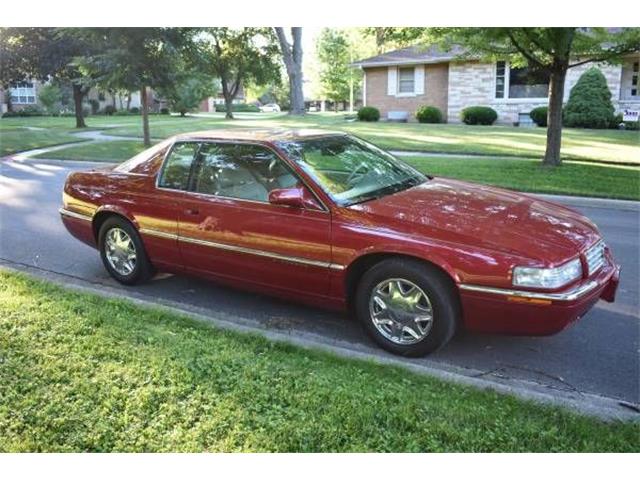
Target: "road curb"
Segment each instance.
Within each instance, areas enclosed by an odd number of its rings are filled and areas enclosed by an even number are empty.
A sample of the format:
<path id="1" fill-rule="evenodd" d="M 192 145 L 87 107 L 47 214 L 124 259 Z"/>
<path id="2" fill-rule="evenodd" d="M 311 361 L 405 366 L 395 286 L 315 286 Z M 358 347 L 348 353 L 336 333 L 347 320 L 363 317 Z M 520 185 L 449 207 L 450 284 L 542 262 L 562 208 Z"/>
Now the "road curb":
<path id="1" fill-rule="evenodd" d="M 640 421 L 640 415 L 617 399 L 575 391 L 563 391 L 529 381 L 512 379 L 493 379 L 485 377 L 488 373 L 440 363 L 428 365 L 414 363 L 409 359 L 401 359 L 378 349 L 357 345 L 341 340 L 330 340 L 320 335 L 299 331 L 294 328 L 285 331 L 256 326 L 241 317 L 226 315 L 214 317 L 207 313 L 205 309 L 182 303 L 155 299 L 151 300 L 136 291 L 124 296 L 122 291 L 98 282 L 94 284 L 72 277 L 0 259 L 0 270 L 24 273 L 32 277 L 49 281 L 70 290 L 98 295 L 104 298 L 124 299 L 147 308 L 158 308 L 209 323 L 216 327 L 239 332 L 257 334 L 273 341 L 291 344 L 308 349 L 316 349 L 343 357 L 362 360 L 404 368 L 416 373 L 475 388 L 514 396 L 524 400 L 561 407 L 585 415 L 608 421 Z"/>

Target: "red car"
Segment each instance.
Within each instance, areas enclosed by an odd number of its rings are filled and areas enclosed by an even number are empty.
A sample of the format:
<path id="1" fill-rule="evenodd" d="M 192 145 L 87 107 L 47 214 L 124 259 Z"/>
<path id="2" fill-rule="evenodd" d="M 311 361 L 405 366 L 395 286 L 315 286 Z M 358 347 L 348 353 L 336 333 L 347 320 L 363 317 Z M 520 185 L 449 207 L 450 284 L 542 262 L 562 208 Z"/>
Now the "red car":
<path id="1" fill-rule="evenodd" d="M 64 186 L 62 220 L 71 234 L 99 250 L 107 271 L 120 283 L 133 284 L 150 279 L 158 271 L 199 275 L 236 286 L 325 307 L 353 311 L 365 329 L 380 346 L 395 353 L 414 356 L 427 354 L 444 345 L 458 329 L 518 335 L 546 335 L 558 332 L 585 314 L 600 298 L 613 302 L 620 272 L 595 225 L 585 217 L 562 206 L 511 191 L 425 175 L 374 146 L 347 134 L 318 131 L 243 132 L 235 130 L 184 134 L 165 141 L 116 167 L 70 174 Z"/>

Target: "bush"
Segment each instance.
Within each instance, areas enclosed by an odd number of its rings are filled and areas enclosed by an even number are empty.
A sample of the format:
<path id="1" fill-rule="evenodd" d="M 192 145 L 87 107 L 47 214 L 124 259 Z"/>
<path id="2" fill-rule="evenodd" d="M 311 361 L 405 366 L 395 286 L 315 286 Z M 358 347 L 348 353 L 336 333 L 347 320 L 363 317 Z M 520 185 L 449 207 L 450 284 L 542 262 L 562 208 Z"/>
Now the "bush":
<path id="1" fill-rule="evenodd" d="M 609 128 L 614 118 L 614 109 L 611 99 L 611 93 L 608 87 L 606 79 L 600 70 L 596 67 L 592 67 L 581 75 L 578 81 L 571 90 L 569 98 L 563 113 L 564 125 L 568 127 L 583 128 Z"/>
<path id="2" fill-rule="evenodd" d="M 165 107 L 164 107 L 160 109 L 160 114 L 165 115 L 169 115 L 170 113 L 169 109 Z"/>
<path id="3" fill-rule="evenodd" d="M 417 109 L 415 116 L 420 123 L 442 123 L 443 119 L 442 113 L 437 107 L 431 106 L 423 106 Z"/>
<path id="4" fill-rule="evenodd" d="M 532 109 L 530 112 L 530 117 L 537 126 L 542 127 L 547 127 L 548 106 L 542 106 Z"/>
<path id="5" fill-rule="evenodd" d="M 241 103 L 243 104 L 232 104 L 232 112 L 250 112 L 255 113 L 260 111 L 259 107 L 255 105 Z M 226 106 L 223 104 L 215 104 L 215 112 L 226 112 Z"/>
<path id="6" fill-rule="evenodd" d="M 357 113 L 357 117 L 359 121 L 372 122 L 377 122 L 380 118 L 380 113 L 378 109 L 374 107 L 367 106 L 359 109 Z"/>
<path id="7" fill-rule="evenodd" d="M 492 125 L 497 120 L 498 116 L 497 112 L 490 107 L 480 106 L 471 106 L 462 110 L 461 114 L 461 118 L 464 123 L 468 125 Z"/>
<path id="8" fill-rule="evenodd" d="M 57 116 L 62 108 L 61 103 L 62 96 L 60 88 L 54 84 L 48 84 L 41 87 L 38 93 L 38 100 L 47 114 Z"/>
<path id="9" fill-rule="evenodd" d="M 618 113 L 620 114 L 615 115 L 610 123 L 609 128 L 614 129 L 619 129 L 621 124 L 623 124 L 625 130 L 635 131 L 639 130 L 640 122 L 623 121 L 623 113 Z"/>
<path id="10" fill-rule="evenodd" d="M 104 109 L 104 114 L 110 116 L 117 112 L 117 109 L 112 105 L 106 105 Z"/>
<path id="11" fill-rule="evenodd" d="M 37 106 L 33 105 L 29 105 L 21 109 L 11 112 L 5 112 L 2 116 L 2 118 L 29 117 L 42 116 L 46 115 L 41 108 Z"/>
<path id="12" fill-rule="evenodd" d="M 134 114 L 140 114 L 140 108 L 136 107 L 133 107 L 129 109 L 129 113 Z"/>

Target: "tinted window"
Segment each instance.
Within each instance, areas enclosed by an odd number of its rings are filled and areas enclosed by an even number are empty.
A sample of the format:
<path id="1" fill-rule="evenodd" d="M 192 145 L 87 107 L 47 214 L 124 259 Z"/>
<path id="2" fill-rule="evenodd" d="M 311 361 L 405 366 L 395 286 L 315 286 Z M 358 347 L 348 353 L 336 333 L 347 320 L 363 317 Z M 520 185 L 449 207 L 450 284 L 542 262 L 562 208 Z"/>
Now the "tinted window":
<path id="1" fill-rule="evenodd" d="M 194 190 L 198 192 L 226 197 L 267 202 L 269 192 L 274 189 L 292 187 L 296 185 L 297 179 L 280 159 L 269 149 L 256 145 L 234 144 L 217 144 L 209 143 L 203 145 L 199 153 L 194 185 Z"/>
<path id="2" fill-rule="evenodd" d="M 346 206 L 397 192 L 424 182 L 427 178 L 413 168 L 374 146 L 363 141 L 344 135 L 337 136 L 325 136 L 294 141 L 279 142 L 279 146 L 312 177 L 337 204 Z"/>
<path id="3" fill-rule="evenodd" d="M 165 188 L 185 190 L 187 189 L 190 171 L 194 156 L 199 144 L 195 143 L 181 143 L 174 146 L 167 159 L 158 185 Z"/>

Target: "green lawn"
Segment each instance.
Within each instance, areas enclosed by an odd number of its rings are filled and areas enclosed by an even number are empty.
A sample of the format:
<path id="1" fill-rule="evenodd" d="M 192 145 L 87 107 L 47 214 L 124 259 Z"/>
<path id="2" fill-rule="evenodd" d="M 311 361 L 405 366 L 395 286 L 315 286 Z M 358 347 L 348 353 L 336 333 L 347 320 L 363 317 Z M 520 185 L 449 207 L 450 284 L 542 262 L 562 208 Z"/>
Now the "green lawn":
<path id="1" fill-rule="evenodd" d="M 70 135 L 64 131 L 60 131 L 56 129 L 48 130 L 31 130 L 23 128 L 4 128 L 0 130 L 0 157 L 22 151 L 67 143 L 81 141 L 78 138 Z"/>
<path id="2" fill-rule="evenodd" d="M 140 142 L 125 140 L 120 141 L 113 141 L 95 142 L 77 145 L 73 145 L 66 148 L 38 155 L 34 158 L 93 161 L 112 162 L 121 162 L 134 156 L 145 149 L 141 140 Z"/>
<path id="3" fill-rule="evenodd" d="M 573 161 L 566 161 L 562 167 L 549 169 L 541 166 L 540 161 L 531 159 L 497 158 L 435 157 L 400 157 L 425 173 L 440 176 L 444 176 L 523 191 L 611 198 L 640 200 L 640 169 L 636 167 L 598 164 Z M 122 161 L 131 157 L 143 150 L 143 142 L 127 141 L 117 141 L 92 144 L 83 144 L 40 155 L 39 158 L 104 161 Z"/>
<path id="4" fill-rule="evenodd" d="M 151 133 L 154 138 L 165 138 L 174 134 L 192 131 L 225 128 L 319 128 L 346 131 L 360 136 L 388 149 L 397 149 L 452 153 L 541 158 L 544 152 L 547 131 L 542 128 L 524 128 L 501 126 L 488 127 L 445 124 L 440 125 L 348 122 L 343 114 L 309 114 L 301 119 L 282 114 L 261 114 L 239 113 L 234 121 L 226 121 L 221 113 L 203 117 L 181 117 L 159 115 L 151 117 Z M 594 160 L 613 162 L 640 163 L 640 133 L 630 131 L 567 129 L 563 133 L 563 157 L 567 159 Z M 142 136 L 142 124 L 139 116 L 96 116 L 86 119 L 90 128 L 99 129 L 108 128 L 110 134 L 125 136 Z M 73 126 L 74 118 L 56 118 L 35 117 L 4 119 L 0 120 L 0 129 L 26 125 L 70 130 Z"/>
<path id="5" fill-rule="evenodd" d="M 160 139 L 174 134 L 198 130 L 225 128 L 320 128 L 346 131 L 371 141 L 384 148 L 391 149 L 454 153 L 541 158 L 544 153 L 546 138 L 546 129 L 499 126 L 488 127 L 446 124 L 414 124 L 346 122 L 343 115 L 321 114 L 309 114 L 302 119 L 292 118 L 284 114 L 241 114 L 236 121 L 226 121 L 222 116 L 177 118 L 156 117 L 152 122 L 151 135 Z M 563 133 L 563 157 L 568 159 L 599 160 L 640 164 L 640 133 L 630 131 L 567 129 Z M 142 136 L 142 127 L 138 122 L 110 130 L 111 135 Z"/>
<path id="6" fill-rule="evenodd" d="M 443 176 L 507 188 L 520 191 L 542 193 L 623 199 L 640 200 L 640 168 L 634 167 L 598 164 L 575 161 L 565 161 L 561 167 L 551 168 L 543 167 L 539 160 L 528 159 L 496 158 L 489 159 L 461 157 L 401 157 L 406 161 L 426 173 L 438 176 Z"/>
<path id="7" fill-rule="evenodd" d="M 561 409 L 543 406 L 414 374 L 396 367 L 338 358 L 332 355 L 271 342 L 258 336 L 228 332 L 158 309 L 144 309 L 128 302 L 75 292 L 13 273 L 0 273 L 0 451 L 510 451 L 638 451 L 640 447 L 640 423 L 605 423 Z"/>

